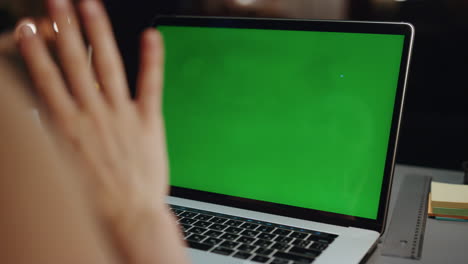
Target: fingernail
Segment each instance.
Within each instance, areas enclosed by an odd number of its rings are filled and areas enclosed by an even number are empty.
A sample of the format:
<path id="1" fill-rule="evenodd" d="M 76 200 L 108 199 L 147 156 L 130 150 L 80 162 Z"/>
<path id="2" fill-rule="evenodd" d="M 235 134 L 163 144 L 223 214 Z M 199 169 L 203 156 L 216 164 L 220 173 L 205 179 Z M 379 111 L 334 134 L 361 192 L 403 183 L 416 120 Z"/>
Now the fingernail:
<path id="1" fill-rule="evenodd" d="M 35 24 L 31 23 L 27 23 L 22 25 L 21 25 L 19 29 L 19 37 L 22 38 L 28 38 L 35 35 L 37 32 L 37 28 Z"/>
<path id="2" fill-rule="evenodd" d="M 161 36 L 160 32 L 157 29 L 151 28 L 149 29 L 148 30 L 149 34 L 152 41 L 156 41 L 155 42 L 160 40 Z"/>

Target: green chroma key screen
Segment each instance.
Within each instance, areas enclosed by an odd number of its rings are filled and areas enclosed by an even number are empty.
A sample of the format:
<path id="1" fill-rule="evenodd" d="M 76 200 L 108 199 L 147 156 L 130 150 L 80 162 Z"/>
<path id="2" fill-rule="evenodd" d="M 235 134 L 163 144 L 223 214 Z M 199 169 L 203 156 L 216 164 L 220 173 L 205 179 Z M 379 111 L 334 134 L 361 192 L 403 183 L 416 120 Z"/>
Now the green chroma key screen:
<path id="1" fill-rule="evenodd" d="M 404 36 L 394 35 L 247 29 L 159 26 L 165 39 L 166 63 L 164 105 L 170 164 L 170 185 L 204 191 L 373 219 L 377 219 L 377 214 L 403 48 Z"/>

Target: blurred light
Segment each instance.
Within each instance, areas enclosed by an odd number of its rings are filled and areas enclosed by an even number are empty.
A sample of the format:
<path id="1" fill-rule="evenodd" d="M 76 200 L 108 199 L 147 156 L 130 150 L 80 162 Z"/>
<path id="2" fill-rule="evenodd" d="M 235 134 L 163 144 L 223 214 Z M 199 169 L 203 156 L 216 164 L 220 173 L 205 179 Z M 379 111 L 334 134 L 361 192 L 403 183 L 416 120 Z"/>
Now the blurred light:
<path id="1" fill-rule="evenodd" d="M 34 34 L 37 34 L 37 28 L 35 24 L 33 23 L 28 23 L 24 25 L 28 27 L 29 27 Z"/>
<path id="2" fill-rule="evenodd" d="M 236 3 L 240 5 L 246 6 L 254 4 L 257 1 L 255 0 L 235 0 Z"/>
<path id="3" fill-rule="evenodd" d="M 53 24 L 53 28 L 56 33 L 59 33 L 59 29 L 57 24 L 55 21 Z"/>
<path id="4" fill-rule="evenodd" d="M 406 2 L 408 0 L 394 0 L 397 2 Z"/>

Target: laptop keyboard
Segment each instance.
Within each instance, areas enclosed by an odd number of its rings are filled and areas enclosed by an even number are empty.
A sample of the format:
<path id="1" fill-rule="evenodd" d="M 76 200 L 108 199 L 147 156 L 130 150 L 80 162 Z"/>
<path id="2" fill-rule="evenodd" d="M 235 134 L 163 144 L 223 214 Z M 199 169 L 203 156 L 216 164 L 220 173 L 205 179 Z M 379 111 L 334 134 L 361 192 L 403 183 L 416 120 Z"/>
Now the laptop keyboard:
<path id="1" fill-rule="evenodd" d="M 276 264 L 311 263 L 333 242 L 337 235 L 317 231 L 282 225 L 250 219 L 190 208 L 171 205 L 171 209 L 178 219 L 178 222 L 183 231 L 185 240 L 190 248 L 201 250 L 232 257 L 262 263 Z"/>

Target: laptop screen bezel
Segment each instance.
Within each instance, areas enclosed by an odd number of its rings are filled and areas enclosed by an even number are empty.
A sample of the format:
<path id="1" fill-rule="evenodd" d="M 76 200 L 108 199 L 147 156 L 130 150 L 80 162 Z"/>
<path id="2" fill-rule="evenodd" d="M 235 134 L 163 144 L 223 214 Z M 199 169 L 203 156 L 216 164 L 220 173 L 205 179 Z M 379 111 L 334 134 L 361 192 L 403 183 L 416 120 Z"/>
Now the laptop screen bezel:
<path id="1" fill-rule="evenodd" d="M 414 29 L 410 24 L 404 23 L 370 22 L 348 21 L 330 21 L 308 20 L 274 19 L 233 18 L 211 17 L 162 16 L 154 19 L 153 27 L 164 26 L 178 26 L 224 28 L 263 29 L 332 32 L 383 34 L 401 35 L 405 37 L 395 101 L 388 147 L 384 169 L 380 199 L 378 208 L 377 219 L 371 219 L 316 210 L 232 196 L 185 188 L 171 186 L 171 196 L 195 200 L 262 212 L 343 226 L 348 226 L 378 231 L 382 233 L 386 223 L 387 211 L 395 162 L 395 157 L 404 99 L 404 95 L 414 33 Z"/>

